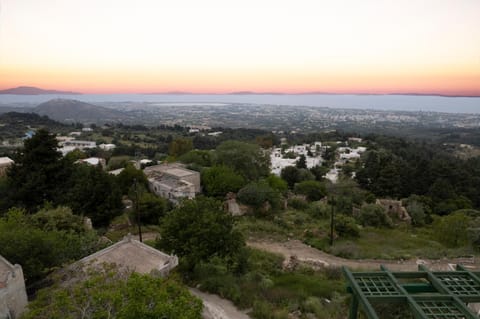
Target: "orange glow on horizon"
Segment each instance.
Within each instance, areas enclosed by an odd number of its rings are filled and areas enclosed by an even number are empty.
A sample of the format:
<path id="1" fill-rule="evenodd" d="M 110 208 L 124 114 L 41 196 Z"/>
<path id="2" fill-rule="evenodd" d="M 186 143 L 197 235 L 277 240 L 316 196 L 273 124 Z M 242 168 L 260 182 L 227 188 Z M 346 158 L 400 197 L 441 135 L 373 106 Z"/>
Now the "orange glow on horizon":
<path id="1" fill-rule="evenodd" d="M 480 96 L 480 0 L 447 0 L 399 1 L 371 0 L 357 1 L 299 0 L 295 2 L 280 0 L 227 0 L 177 0 L 173 2 L 138 0 L 133 7 L 129 0 L 41 0 L 3 0 L 0 15 L 0 89 L 22 86 L 100 94 L 127 93 L 161 93 L 175 91 L 195 93 L 228 93 L 241 91 L 291 93 L 315 92 L 364 94 L 408 93 Z"/>

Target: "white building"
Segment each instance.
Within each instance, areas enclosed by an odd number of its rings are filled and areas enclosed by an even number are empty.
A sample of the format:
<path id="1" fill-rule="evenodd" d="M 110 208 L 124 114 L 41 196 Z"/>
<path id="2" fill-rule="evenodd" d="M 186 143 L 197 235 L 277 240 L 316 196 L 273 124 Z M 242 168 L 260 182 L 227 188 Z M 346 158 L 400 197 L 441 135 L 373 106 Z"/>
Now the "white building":
<path id="1" fill-rule="evenodd" d="M 106 167 L 106 163 L 105 159 L 96 157 L 91 157 L 89 158 L 81 159 L 76 161 L 76 163 L 84 163 L 93 166 L 97 166 L 99 165 L 103 167 L 101 168 L 105 168 Z"/>
<path id="2" fill-rule="evenodd" d="M 103 150 L 108 151 L 110 151 L 116 148 L 116 145 L 114 144 L 108 143 L 110 144 L 100 144 L 98 147 Z"/>
<path id="3" fill-rule="evenodd" d="M 149 189 L 157 195 L 168 199 L 174 203 L 178 203 L 180 199 L 185 198 L 193 199 L 201 190 L 200 181 L 200 174 L 201 173 L 184 168 L 181 164 L 173 163 L 175 164 L 164 164 L 145 167 L 144 172 L 149 182 Z"/>
<path id="4" fill-rule="evenodd" d="M 78 140 L 71 138 L 68 139 L 60 142 L 59 143 L 60 148 L 58 149 L 62 154 L 64 156 L 68 153 L 76 149 L 80 150 L 96 148 L 97 147 L 96 142 L 92 141 Z"/>
<path id="5" fill-rule="evenodd" d="M 306 144 L 300 145 L 296 145 L 284 150 L 284 153 L 288 153 L 291 152 L 295 154 L 295 158 L 292 159 L 288 158 L 283 158 L 282 149 L 280 148 L 273 148 L 270 154 L 271 164 L 271 172 L 276 175 L 280 177 L 281 170 L 286 167 L 290 166 L 294 166 L 299 159 L 301 155 L 304 155 L 306 159 L 306 164 L 307 168 L 312 168 L 322 164 L 323 160 L 321 156 L 322 148 L 321 142 L 316 142 L 312 145 Z M 309 150 L 313 156 L 309 156 Z"/>

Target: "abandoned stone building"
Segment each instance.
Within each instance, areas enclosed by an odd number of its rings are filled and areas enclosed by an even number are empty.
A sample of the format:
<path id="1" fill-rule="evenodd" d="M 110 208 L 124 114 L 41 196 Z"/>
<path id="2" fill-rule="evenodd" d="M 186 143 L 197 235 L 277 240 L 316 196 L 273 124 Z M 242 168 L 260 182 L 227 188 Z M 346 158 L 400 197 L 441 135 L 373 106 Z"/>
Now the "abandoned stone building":
<path id="1" fill-rule="evenodd" d="M 198 172 L 187 169 L 182 165 L 177 163 L 172 164 L 163 164 L 145 167 L 144 172 L 149 182 L 149 187 L 152 192 L 161 197 L 167 198 L 174 203 L 178 203 L 180 199 L 185 198 L 193 199 L 201 190 L 200 181 L 200 173 Z"/>
<path id="2" fill-rule="evenodd" d="M 22 267 L 18 264 L 14 265 L 0 255 L 0 319 L 13 319 L 18 318 L 23 312 L 28 303 Z"/>
<path id="3" fill-rule="evenodd" d="M 411 222 L 411 217 L 408 213 L 405 207 L 404 208 L 401 201 L 400 201 L 388 199 L 377 199 L 376 202 L 377 205 L 381 205 L 386 211 L 391 218 L 395 221 L 396 220 L 402 221 L 410 224 Z"/>

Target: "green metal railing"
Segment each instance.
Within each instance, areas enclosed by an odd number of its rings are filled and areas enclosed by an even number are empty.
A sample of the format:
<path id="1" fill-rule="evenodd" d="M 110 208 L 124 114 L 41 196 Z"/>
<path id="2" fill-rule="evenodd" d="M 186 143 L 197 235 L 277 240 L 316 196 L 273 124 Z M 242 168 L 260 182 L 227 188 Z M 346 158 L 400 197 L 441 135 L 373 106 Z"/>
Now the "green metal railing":
<path id="1" fill-rule="evenodd" d="M 469 303 L 480 302 L 480 273 L 469 271 L 459 264 L 455 271 L 433 272 L 421 264 L 418 272 L 392 272 L 382 265 L 378 272 L 352 272 L 344 266 L 343 271 L 348 284 L 347 289 L 352 295 L 349 319 L 357 319 L 360 305 L 368 319 L 381 319 L 373 307 L 377 304 L 406 304 L 414 318 L 419 319 L 476 319 L 480 318 L 466 305 Z"/>

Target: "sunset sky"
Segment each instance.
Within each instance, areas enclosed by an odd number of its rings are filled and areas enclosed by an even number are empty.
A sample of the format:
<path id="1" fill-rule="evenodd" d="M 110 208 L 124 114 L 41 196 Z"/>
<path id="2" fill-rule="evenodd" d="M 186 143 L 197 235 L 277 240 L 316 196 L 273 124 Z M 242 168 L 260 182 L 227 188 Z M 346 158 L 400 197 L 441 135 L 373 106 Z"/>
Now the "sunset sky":
<path id="1" fill-rule="evenodd" d="M 295 93 L 316 91 L 340 93 L 434 93 L 458 95 L 480 95 L 480 0 L 329 0 L 168 0 L 0 0 L 0 90 L 23 85 L 91 93 L 141 93 L 178 91 L 222 93 L 236 91 L 279 92 Z"/>

